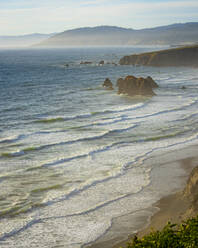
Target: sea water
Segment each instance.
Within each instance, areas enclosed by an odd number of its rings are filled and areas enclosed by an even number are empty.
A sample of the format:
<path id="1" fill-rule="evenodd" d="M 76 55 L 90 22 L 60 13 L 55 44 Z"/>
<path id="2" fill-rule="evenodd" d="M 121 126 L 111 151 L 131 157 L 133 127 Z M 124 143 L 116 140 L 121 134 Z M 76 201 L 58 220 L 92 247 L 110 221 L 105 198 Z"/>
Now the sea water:
<path id="1" fill-rule="evenodd" d="M 179 181 L 175 179 L 183 174 L 176 162 L 170 169 L 163 161 L 176 161 L 175 152 L 198 143 L 198 74 L 197 69 L 189 68 L 164 68 L 124 66 L 114 65 L 124 55 L 159 49 L 151 47 L 108 47 L 102 48 L 29 49 L 13 50 L 0 50 L 0 247 L 37 247 L 59 247 L 78 248 L 90 243 L 101 237 L 111 229 L 113 220 L 129 215 L 141 216 L 141 211 L 148 208 L 164 194 L 179 187 Z M 132 97 L 117 94 L 116 86 L 113 91 L 105 90 L 101 85 L 107 77 L 111 79 L 115 86 L 117 78 L 132 75 L 139 77 L 151 76 L 158 84 L 159 88 L 155 89 L 156 96 L 151 98 L 138 96 Z M 92 61 L 89 65 L 80 64 L 81 61 Z M 102 67 L 98 64 L 102 59 L 106 62 Z M 137 228 L 134 220 L 132 227 Z"/>

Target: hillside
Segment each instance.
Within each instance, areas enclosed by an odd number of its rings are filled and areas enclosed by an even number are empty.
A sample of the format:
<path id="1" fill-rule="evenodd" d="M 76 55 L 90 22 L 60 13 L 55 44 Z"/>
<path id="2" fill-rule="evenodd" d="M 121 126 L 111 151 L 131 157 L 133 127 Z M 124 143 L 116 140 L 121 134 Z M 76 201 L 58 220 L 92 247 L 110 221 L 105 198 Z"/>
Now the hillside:
<path id="1" fill-rule="evenodd" d="M 40 46 L 52 47 L 67 46 L 79 46 L 102 45 L 169 45 L 190 44 L 194 43 L 198 41 L 198 21 L 193 23 L 175 24 L 147 29 L 143 29 L 139 30 L 123 28 L 114 26 L 105 26 L 91 27 L 81 28 L 65 31 L 54 36 L 37 45 Z"/>
<path id="2" fill-rule="evenodd" d="M 198 45 L 193 45 L 195 46 L 189 46 L 171 49 L 158 51 L 151 52 L 126 56 L 122 58 L 121 58 L 119 63 L 122 65 L 134 65 L 155 66 L 159 67 L 164 66 L 184 66 L 197 67 L 198 65 Z"/>
<path id="3" fill-rule="evenodd" d="M 88 27 L 84 28 L 80 28 L 66 31 L 58 34 L 39 44 L 37 45 L 40 46 L 49 46 L 53 47 L 60 46 L 67 46 L 98 45 L 111 45 L 115 44 L 120 45 L 127 44 L 128 40 L 130 40 L 131 34 L 135 32 L 131 29 L 127 29 L 118 27 L 108 26 L 100 26 L 92 28 Z"/>
<path id="4" fill-rule="evenodd" d="M 44 34 L 34 33 L 36 34 L 32 34 L 17 36 L 0 36 L 0 47 L 26 47 L 31 46 L 35 44 L 39 43 L 45 40 L 54 35 L 55 34 Z"/>

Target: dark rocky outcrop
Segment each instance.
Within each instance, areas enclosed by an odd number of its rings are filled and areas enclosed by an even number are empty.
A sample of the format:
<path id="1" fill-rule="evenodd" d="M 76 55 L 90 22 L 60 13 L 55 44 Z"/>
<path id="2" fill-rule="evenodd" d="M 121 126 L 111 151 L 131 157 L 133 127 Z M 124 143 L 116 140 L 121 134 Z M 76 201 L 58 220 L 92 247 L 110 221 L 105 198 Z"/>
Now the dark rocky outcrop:
<path id="1" fill-rule="evenodd" d="M 105 63 L 108 65 L 112 65 L 116 66 L 118 65 L 114 62 L 109 62 Z"/>
<path id="2" fill-rule="evenodd" d="M 99 62 L 99 65 L 104 65 L 105 64 L 104 60 L 103 60 Z"/>
<path id="3" fill-rule="evenodd" d="M 93 63 L 90 61 L 81 61 L 80 64 L 88 65 Z"/>
<path id="4" fill-rule="evenodd" d="M 157 83 L 150 77 L 145 78 L 139 77 L 141 78 L 137 78 L 133 76 L 127 76 L 125 79 L 121 78 L 120 78 L 117 80 L 118 94 L 126 94 L 130 96 L 140 95 L 147 96 L 151 96 L 155 95 L 155 94 L 152 89 L 158 87 Z"/>
<path id="5" fill-rule="evenodd" d="M 146 79 L 147 82 L 151 84 L 149 85 L 153 88 L 158 88 L 159 87 L 157 83 L 151 78 L 153 77 L 148 76 Z"/>
<path id="6" fill-rule="evenodd" d="M 122 65 L 132 65 L 155 66 L 159 67 L 166 66 L 183 66 L 198 67 L 198 45 L 194 45 L 196 46 L 189 46 L 171 49 L 138 54 L 131 55 L 129 56 L 125 56 L 121 58 L 119 63 Z"/>
<path id="7" fill-rule="evenodd" d="M 109 90 L 113 90 L 113 85 L 110 79 L 108 78 L 106 78 L 103 84 L 103 88 L 104 87 Z"/>

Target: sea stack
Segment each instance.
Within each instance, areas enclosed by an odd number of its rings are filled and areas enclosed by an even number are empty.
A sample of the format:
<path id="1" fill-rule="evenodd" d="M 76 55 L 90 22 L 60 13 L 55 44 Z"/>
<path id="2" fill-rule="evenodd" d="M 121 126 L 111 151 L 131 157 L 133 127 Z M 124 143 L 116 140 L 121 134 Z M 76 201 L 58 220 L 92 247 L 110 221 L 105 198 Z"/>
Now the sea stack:
<path id="1" fill-rule="evenodd" d="M 106 78 L 103 84 L 103 87 L 109 90 L 113 90 L 113 85 L 110 79 L 108 78 Z"/>
<path id="2" fill-rule="evenodd" d="M 101 66 L 105 64 L 104 60 L 101 60 L 99 63 L 100 67 Z"/>
<path id="3" fill-rule="evenodd" d="M 117 81 L 118 90 L 118 94 L 126 94 L 130 96 L 140 95 L 145 96 L 151 96 L 155 95 L 155 94 L 152 89 L 158 87 L 157 83 L 150 77 L 144 78 L 143 77 L 137 78 L 134 76 L 130 75 L 126 77 L 124 78 L 126 79 L 120 78 Z"/>
<path id="4" fill-rule="evenodd" d="M 93 63 L 90 61 L 81 61 L 80 64 L 82 65 L 83 64 L 84 65 L 88 65 Z"/>

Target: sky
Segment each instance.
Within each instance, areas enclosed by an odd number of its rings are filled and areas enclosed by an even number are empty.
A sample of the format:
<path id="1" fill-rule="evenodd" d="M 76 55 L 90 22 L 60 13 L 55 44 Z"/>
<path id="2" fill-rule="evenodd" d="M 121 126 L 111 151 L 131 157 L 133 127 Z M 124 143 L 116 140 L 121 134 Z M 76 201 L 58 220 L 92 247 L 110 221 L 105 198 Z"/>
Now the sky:
<path id="1" fill-rule="evenodd" d="M 174 23 L 197 22 L 198 20 L 198 0 L 0 0 L 0 36 L 5 35 L 20 35 L 32 33 L 48 33 L 61 32 L 70 29 L 82 27 L 90 27 L 102 25 L 107 25 L 138 29 L 167 25 Z"/>

